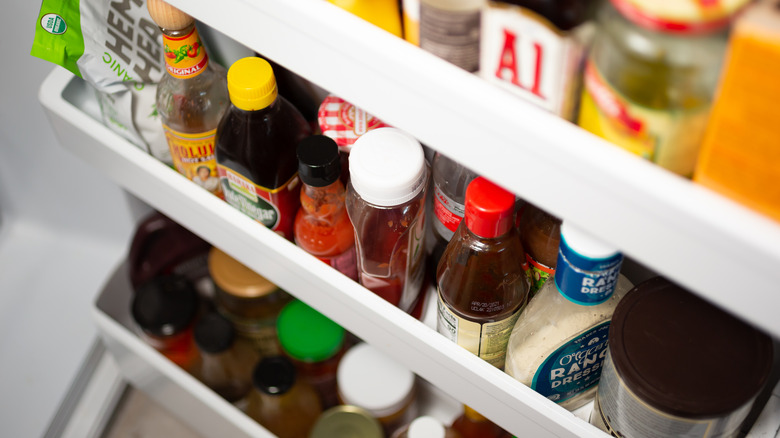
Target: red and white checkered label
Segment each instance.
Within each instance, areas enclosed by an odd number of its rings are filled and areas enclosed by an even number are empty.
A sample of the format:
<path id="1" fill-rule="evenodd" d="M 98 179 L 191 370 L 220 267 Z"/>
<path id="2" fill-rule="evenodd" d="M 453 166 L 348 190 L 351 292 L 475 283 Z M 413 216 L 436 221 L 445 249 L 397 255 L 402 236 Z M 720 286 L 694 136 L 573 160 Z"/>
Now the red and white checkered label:
<path id="1" fill-rule="evenodd" d="M 389 126 L 377 118 L 352 104 L 338 97 L 330 95 L 321 103 L 318 113 L 318 120 L 322 134 L 331 138 L 336 142 L 340 149 L 349 152 L 354 142 L 361 136 L 367 132 L 376 128 Z"/>

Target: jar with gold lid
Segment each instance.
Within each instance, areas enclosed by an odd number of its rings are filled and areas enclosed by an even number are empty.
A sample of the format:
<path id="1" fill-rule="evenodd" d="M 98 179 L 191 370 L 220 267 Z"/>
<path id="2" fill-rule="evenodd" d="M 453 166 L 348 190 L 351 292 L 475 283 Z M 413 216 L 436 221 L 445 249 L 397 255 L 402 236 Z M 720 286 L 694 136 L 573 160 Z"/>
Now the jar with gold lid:
<path id="1" fill-rule="evenodd" d="M 265 278 L 242 264 L 217 248 L 211 248 L 208 261 L 209 271 L 216 287 L 214 299 L 217 310 L 232 322 L 239 336 L 249 338 L 262 356 L 277 355 L 281 353 L 278 346 L 276 328 L 277 317 L 281 310 L 292 298 L 289 294 Z"/>

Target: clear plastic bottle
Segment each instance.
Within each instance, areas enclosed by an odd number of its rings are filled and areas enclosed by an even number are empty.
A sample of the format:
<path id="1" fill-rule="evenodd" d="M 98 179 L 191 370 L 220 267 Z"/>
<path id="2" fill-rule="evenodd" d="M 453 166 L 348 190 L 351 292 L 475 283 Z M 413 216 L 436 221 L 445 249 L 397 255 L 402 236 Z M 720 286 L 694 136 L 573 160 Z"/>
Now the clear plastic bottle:
<path id="1" fill-rule="evenodd" d="M 657 2 L 649 0 L 603 0 L 598 16 L 598 31 L 585 67 L 583 95 L 579 115 L 579 125 L 629 151 L 682 176 L 692 176 L 727 44 L 728 25 L 732 16 L 749 1 L 717 2 L 700 2 L 692 0 L 681 0 L 673 2 Z"/>
<path id="2" fill-rule="evenodd" d="M 446 247 L 452 238 L 464 215 L 465 209 L 465 199 L 466 189 L 469 183 L 479 175 L 455 161 L 440 153 L 436 152 L 433 159 L 432 169 L 433 189 L 433 218 L 431 219 L 434 238 L 434 244 L 431 259 L 434 272 Z"/>
<path id="3" fill-rule="evenodd" d="M 231 104 L 218 127 L 216 149 L 219 176 L 228 203 L 265 226 L 292 241 L 295 216 L 300 206 L 300 186 L 296 148 L 299 142 L 311 134 L 311 128 L 298 110 L 278 93 L 274 73 L 270 64 L 261 58 L 251 57 L 238 60 L 229 69 L 228 82 Z"/>
<path id="4" fill-rule="evenodd" d="M 347 189 L 346 208 L 355 230 L 358 258 L 358 271 L 361 284 L 394 305 L 416 317 L 421 315 L 425 268 L 424 232 L 425 218 L 425 200 L 430 172 L 420 143 L 406 132 L 393 128 L 379 128 L 363 135 L 354 144 L 349 158 L 351 179 Z"/>
<path id="5" fill-rule="evenodd" d="M 295 367 L 288 359 L 280 356 L 263 358 L 256 366 L 253 373 L 253 381 L 254 389 L 248 396 L 246 414 L 262 425 L 279 438 L 300 438 L 309 436 L 309 432 L 322 412 L 322 408 L 315 390 L 305 382 L 297 378 Z"/>
<path id="6" fill-rule="evenodd" d="M 157 88 L 156 109 L 162 121 L 174 165 L 177 171 L 200 186 L 220 197 L 224 197 L 219 183 L 214 145 L 217 127 L 229 103 L 225 69 L 215 63 L 211 63 L 200 39 L 192 17 L 161 0 L 148 0 L 147 5 L 151 16 L 163 32 L 164 57 L 168 74 L 162 77 Z"/>
<path id="7" fill-rule="evenodd" d="M 529 284 L 526 272 L 523 268 L 524 251 L 514 222 L 515 196 L 484 178 L 479 176 L 469 184 L 466 192 L 465 217 L 443 255 L 437 271 L 439 293 L 437 327 L 439 333 L 500 369 L 504 367 L 507 343 L 512 329 L 528 299 Z"/>
<path id="8" fill-rule="evenodd" d="M 547 281 L 516 322 L 509 339 L 505 372 L 568 410 L 574 410 L 594 398 L 603 360 L 607 353 L 609 327 L 613 312 L 621 298 L 632 288 L 632 284 L 620 272 L 623 257 L 619 251 L 566 222 L 561 225 L 561 240 L 556 270 L 552 281 Z"/>
<path id="9" fill-rule="evenodd" d="M 201 318 L 195 326 L 194 331 L 195 342 L 200 352 L 200 365 L 192 372 L 199 380 L 229 402 L 236 403 L 243 399 L 249 392 L 252 386 L 252 364 L 257 363 L 259 356 L 249 344 L 238 339 L 232 324 L 228 320 L 216 313 L 210 313 Z"/>
<path id="10" fill-rule="evenodd" d="M 298 144 L 297 154 L 299 162 L 299 174 L 303 184 L 301 191 L 301 206 L 295 219 L 294 235 L 296 244 L 353 280 L 358 281 L 354 231 L 345 208 L 346 191 L 340 179 L 341 172 L 338 146 L 332 139 L 323 135 L 315 135 L 305 139 Z"/>

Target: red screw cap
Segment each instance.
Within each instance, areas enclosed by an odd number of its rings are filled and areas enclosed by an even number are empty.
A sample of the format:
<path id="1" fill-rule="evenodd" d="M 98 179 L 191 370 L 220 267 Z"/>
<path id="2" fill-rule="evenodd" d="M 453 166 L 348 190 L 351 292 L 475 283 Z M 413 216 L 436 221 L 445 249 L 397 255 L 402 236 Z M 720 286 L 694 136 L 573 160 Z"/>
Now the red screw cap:
<path id="1" fill-rule="evenodd" d="M 495 238 L 508 232 L 514 223 L 515 196 L 510 192 L 496 185 L 483 177 L 478 177 L 471 182 L 467 188 L 465 200 L 465 222 L 470 231 L 483 238 Z"/>

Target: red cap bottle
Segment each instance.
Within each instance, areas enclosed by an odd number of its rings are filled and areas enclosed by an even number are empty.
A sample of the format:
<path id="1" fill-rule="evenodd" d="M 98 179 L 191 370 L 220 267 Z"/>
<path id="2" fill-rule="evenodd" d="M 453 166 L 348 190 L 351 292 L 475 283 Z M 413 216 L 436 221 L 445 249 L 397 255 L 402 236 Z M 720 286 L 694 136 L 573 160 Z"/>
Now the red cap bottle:
<path id="1" fill-rule="evenodd" d="M 514 224 L 515 196 L 509 192 L 483 177 L 478 177 L 471 182 L 467 188 L 465 202 L 465 216 L 466 225 L 471 232 L 482 238 L 495 238 L 506 234 Z"/>

